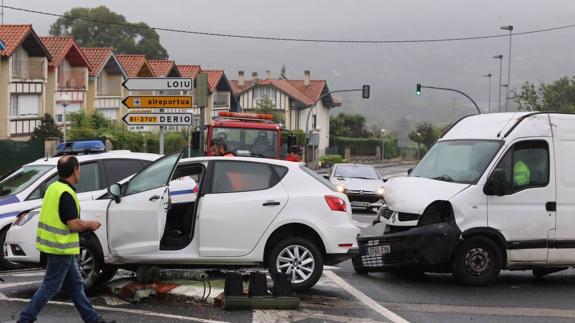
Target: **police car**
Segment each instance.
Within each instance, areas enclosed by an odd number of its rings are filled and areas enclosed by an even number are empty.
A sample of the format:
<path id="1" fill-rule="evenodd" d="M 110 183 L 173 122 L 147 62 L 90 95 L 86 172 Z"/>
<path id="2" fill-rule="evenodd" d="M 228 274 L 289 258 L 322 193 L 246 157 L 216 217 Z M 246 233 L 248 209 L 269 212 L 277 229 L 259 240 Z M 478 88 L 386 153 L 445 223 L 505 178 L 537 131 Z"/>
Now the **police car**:
<path id="1" fill-rule="evenodd" d="M 58 155 L 69 154 L 77 155 L 81 168 L 81 178 L 76 187 L 79 200 L 91 200 L 104 194 L 107 186 L 135 173 L 141 170 L 146 166 L 162 156 L 161 155 L 144 153 L 134 153 L 127 151 L 116 151 L 104 152 L 105 146 L 98 141 L 62 143 L 58 147 Z M 14 269 L 22 267 L 5 259 L 6 252 L 5 247 L 5 241 L 7 233 L 12 224 L 21 212 L 40 207 L 44 193 L 47 187 L 58 178 L 56 166 L 59 156 L 41 159 L 25 165 L 10 174 L 0 181 L 0 245 L 2 249 L 0 256 L 0 268 L 7 269 Z"/>

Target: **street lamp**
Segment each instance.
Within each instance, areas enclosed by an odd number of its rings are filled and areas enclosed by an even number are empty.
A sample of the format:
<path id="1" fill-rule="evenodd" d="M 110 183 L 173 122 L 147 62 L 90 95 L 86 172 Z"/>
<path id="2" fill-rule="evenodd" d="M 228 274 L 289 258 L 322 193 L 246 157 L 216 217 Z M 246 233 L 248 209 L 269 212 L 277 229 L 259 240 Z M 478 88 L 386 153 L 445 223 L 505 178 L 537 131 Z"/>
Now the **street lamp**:
<path id="1" fill-rule="evenodd" d="M 63 141 L 66 142 L 67 134 L 67 121 L 66 116 L 67 112 L 66 109 L 67 107 L 70 103 L 71 99 L 69 95 L 67 94 L 62 94 L 59 101 L 60 103 L 63 107 L 63 122 L 64 126 L 63 131 Z"/>
<path id="2" fill-rule="evenodd" d="M 489 73 L 482 76 L 487 77 L 488 77 L 489 81 L 489 85 L 488 96 L 489 99 L 488 104 L 488 111 L 490 114 L 491 110 L 491 79 L 492 75 L 493 74 Z"/>
<path id="3" fill-rule="evenodd" d="M 386 129 L 381 129 L 381 136 L 382 140 L 381 147 L 381 158 L 382 162 L 385 162 L 384 149 L 385 140 L 384 136 L 386 131 Z"/>
<path id="4" fill-rule="evenodd" d="M 417 154 L 417 159 L 419 162 L 420 158 L 420 147 L 421 135 L 418 131 L 417 134 L 418 138 L 417 147 L 418 145 Z"/>
<path id="5" fill-rule="evenodd" d="M 512 24 L 507 26 L 504 26 L 500 27 L 500 29 L 509 31 L 509 47 L 508 68 L 508 74 L 506 94 L 506 101 L 505 110 L 507 113 L 508 109 L 509 96 L 510 78 L 511 57 L 512 33 L 514 28 L 513 28 Z"/>
<path id="6" fill-rule="evenodd" d="M 316 133 L 318 137 L 320 132 L 321 132 L 321 128 L 316 128 L 312 130 L 312 170 L 313 169 L 315 169 L 316 162 L 315 164 L 316 155 L 315 152 L 316 148 L 315 144 L 315 140 L 313 140 L 317 136 L 315 135 Z"/>
<path id="7" fill-rule="evenodd" d="M 499 88 L 498 95 L 498 112 L 501 112 L 501 91 L 502 83 L 501 85 L 502 67 L 502 63 L 503 55 L 497 55 L 492 57 L 495 59 L 499 59 L 499 85 L 498 90 Z"/>

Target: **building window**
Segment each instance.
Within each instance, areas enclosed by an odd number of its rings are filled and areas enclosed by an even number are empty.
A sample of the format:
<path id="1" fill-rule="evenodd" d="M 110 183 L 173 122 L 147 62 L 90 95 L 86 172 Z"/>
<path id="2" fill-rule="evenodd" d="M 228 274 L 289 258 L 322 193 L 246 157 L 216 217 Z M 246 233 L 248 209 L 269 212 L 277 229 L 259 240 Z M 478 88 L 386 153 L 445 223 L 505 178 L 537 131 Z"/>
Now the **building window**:
<path id="1" fill-rule="evenodd" d="M 312 129 L 316 129 L 317 127 L 317 115 L 313 115 L 312 124 Z"/>
<path id="2" fill-rule="evenodd" d="M 269 98 L 275 105 L 276 101 L 276 89 L 270 86 L 261 86 L 263 87 L 258 87 L 253 90 L 253 104 L 256 105 L 259 101 L 265 97 Z"/>
<path id="3" fill-rule="evenodd" d="M 11 95 L 10 109 L 10 113 L 11 117 L 34 117 L 38 116 L 38 112 L 40 109 L 40 95 Z"/>
<path id="4" fill-rule="evenodd" d="M 57 114 L 56 117 L 56 121 L 59 123 L 63 122 L 63 114 Z"/>

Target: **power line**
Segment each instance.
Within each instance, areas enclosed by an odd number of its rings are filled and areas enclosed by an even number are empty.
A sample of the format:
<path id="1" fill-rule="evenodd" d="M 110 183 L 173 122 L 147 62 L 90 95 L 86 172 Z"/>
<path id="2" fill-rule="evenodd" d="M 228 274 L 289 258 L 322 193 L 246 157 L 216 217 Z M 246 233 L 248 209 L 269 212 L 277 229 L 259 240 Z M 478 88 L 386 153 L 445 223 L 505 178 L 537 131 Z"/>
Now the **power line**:
<path id="1" fill-rule="evenodd" d="M 321 39 L 294 38 L 286 37 L 275 37 L 251 35 L 220 33 L 198 31 L 168 28 L 148 26 L 140 26 L 133 24 L 112 22 L 85 18 L 34 10 L 10 6 L 1 5 L 2 8 L 18 11 L 37 14 L 84 21 L 101 24 L 105 24 L 138 29 L 152 29 L 158 31 L 170 32 L 206 36 L 245 39 L 273 41 L 302 42 L 315 43 L 332 43 L 355 44 L 385 44 L 420 43 L 429 43 L 476 40 L 509 37 L 509 34 L 498 34 L 478 36 L 447 38 L 424 39 L 408 40 L 349 40 Z M 547 32 L 560 30 L 574 28 L 575 24 L 566 25 L 515 33 L 511 35 L 517 36 Z"/>

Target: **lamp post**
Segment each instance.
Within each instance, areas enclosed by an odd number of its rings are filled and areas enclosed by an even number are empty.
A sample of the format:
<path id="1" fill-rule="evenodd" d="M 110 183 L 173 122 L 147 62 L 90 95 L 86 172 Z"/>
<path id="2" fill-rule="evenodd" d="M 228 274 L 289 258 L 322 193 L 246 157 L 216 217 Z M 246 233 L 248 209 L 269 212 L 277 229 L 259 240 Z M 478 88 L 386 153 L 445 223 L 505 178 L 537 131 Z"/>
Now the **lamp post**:
<path id="1" fill-rule="evenodd" d="M 489 73 L 482 76 L 487 77 L 488 77 L 489 81 L 488 100 L 488 111 L 490 114 L 491 110 L 491 79 L 492 75 L 493 74 Z"/>
<path id="2" fill-rule="evenodd" d="M 67 120 L 66 116 L 67 112 L 66 109 L 68 105 L 69 105 L 71 100 L 68 94 L 63 94 L 61 97 L 60 104 L 62 104 L 63 108 L 63 122 L 64 126 L 63 131 L 63 141 L 66 142 L 67 138 Z"/>
<path id="3" fill-rule="evenodd" d="M 316 135 L 314 134 L 318 134 L 318 137 L 321 130 L 320 128 L 316 128 L 312 130 L 312 169 L 316 170 L 315 166 L 316 164 L 315 162 L 316 156 L 315 152 L 316 148 L 315 143 L 315 139 Z"/>
<path id="4" fill-rule="evenodd" d="M 418 148 L 417 151 L 417 159 L 419 162 L 420 158 L 420 147 L 421 135 L 418 131 L 417 134 L 419 141 L 417 143 Z"/>
<path id="5" fill-rule="evenodd" d="M 495 59 L 499 59 L 499 74 L 498 101 L 498 112 L 501 112 L 501 91 L 502 83 L 501 85 L 502 69 L 502 63 L 503 55 L 497 55 L 492 57 Z"/>
<path id="6" fill-rule="evenodd" d="M 508 26 L 504 26 L 500 27 L 500 29 L 509 31 L 509 46 L 508 67 L 508 75 L 506 93 L 506 99 L 505 110 L 507 113 L 508 109 L 509 98 L 510 78 L 511 57 L 512 33 L 513 29 L 514 29 L 512 25 L 506 25 Z"/>
<path id="7" fill-rule="evenodd" d="M 382 162 L 385 162 L 384 149 L 385 140 L 384 136 L 386 131 L 386 129 L 381 129 L 381 140 L 382 138 L 381 147 L 381 158 Z"/>

